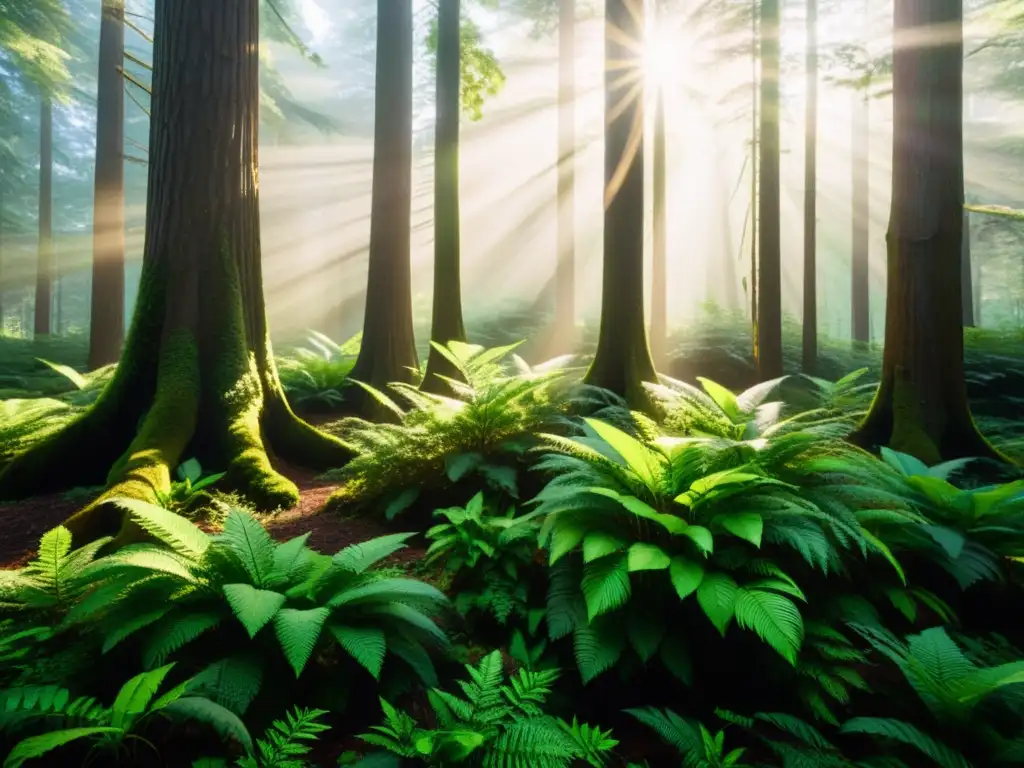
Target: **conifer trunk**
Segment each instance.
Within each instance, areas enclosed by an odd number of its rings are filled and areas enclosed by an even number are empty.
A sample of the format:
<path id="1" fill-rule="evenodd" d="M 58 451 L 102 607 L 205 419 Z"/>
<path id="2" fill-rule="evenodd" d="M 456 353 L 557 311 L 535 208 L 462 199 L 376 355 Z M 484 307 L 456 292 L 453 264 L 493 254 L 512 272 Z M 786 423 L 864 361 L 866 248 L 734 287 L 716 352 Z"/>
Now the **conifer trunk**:
<path id="1" fill-rule="evenodd" d="M 122 360 L 113 379 L 92 407 L 76 422 L 12 460 L 0 473 L 0 499 L 18 498 L 42 491 L 107 483 L 108 490 L 94 503 L 67 521 L 77 542 L 119 530 L 122 514 L 106 502 L 117 496 L 150 500 L 170 487 L 170 474 L 181 461 L 194 455 L 209 472 L 226 471 L 225 484 L 262 510 L 290 506 L 298 500 L 297 487 L 270 467 L 268 442 L 287 460 L 322 468 L 341 465 L 353 454 L 347 446 L 295 418 L 285 398 L 274 365 L 266 322 L 260 256 L 257 156 L 259 0 L 181 0 L 156 4 L 146 242 L 137 306 Z"/>
<path id="2" fill-rule="evenodd" d="M 782 345 L 781 274 L 780 133 L 779 129 L 780 107 L 779 79 L 780 63 L 780 15 L 779 0 L 761 0 L 761 90 L 759 166 L 759 234 L 757 296 L 757 370 L 759 379 L 763 381 L 781 376 L 783 372 Z"/>
<path id="3" fill-rule="evenodd" d="M 650 339 L 651 353 L 656 368 L 666 365 L 667 349 L 667 244 L 666 221 L 666 189 L 667 183 L 664 91 L 659 83 L 656 98 L 653 143 L 653 181 L 652 284 Z"/>
<path id="4" fill-rule="evenodd" d="M 40 162 L 38 216 L 37 274 L 35 294 L 34 323 L 34 335 L 39 338 L 49 335 L 51 331 L 53 276 L 52 174 L 53 170 L 52 139 L 52 103 L 49 97 L 42 97 L 40 111 Z"/>
<path id="5" fill-rule="evenodd" d="M 648 400 L 642 383 L 656 381 L 656 375 L 648 344 L 644 315 L 643 236 L 644 227 L 643 90 L 641 54 L 644 37 L 643 0 L 607 0 L 605 7 L 605 156 L 605 201 L 601 317 L 596 354 L 585 379 L 587 383 L 610 390 L 624 397 L 635 407 L 645 407 Z"/>
<path id="6" fill-rule="evenodd" d="M 869 176 L 870 170 L 869 121 L 868 117 L 869 109 L 868 94 L 866 89 L 853 91 L 851 132 L 852 150 L 852 210 L 851 285 L 852 339 L 855 343 L 867 344 L 870 340 L 869 228 L 870 224 Z"/>
<path id="7" fill-rule="evenodd" d="M 102 0 L 99 54 L 94 202 L 92 282 L 91 290 L 89 366 L 91 370 L 118 361 L 124 334 L 125 237 L 124 186 L 124 86 L 121 71 L 124 54 L 124 0 Z"/>
<path id="8" fill-rule="evenodd" d="M 960 313 L 963 210 L 962 57 L 962 0 L 900 0 L 894 10 L 894 121 L 891 212 L 887 241 L 888 282 L 882 380 L 871 409 L 853 440 L 865 446 L 887 445 L 929 463 L 965 456 L 996 456 L 996 452 L 981 437 L 971 417 L 964 378 L 962 318 Z M 927 38 L 929 45 L 907 44 Z"/>
<path id="9" fill-rule="evenodd" d="M 961 268 L 962 292 L 962 317 L 964 327 L 975 327 L 977 324 L 974 283 L 974 275 L 972 261 L 970 215 L 966 209 L 963 214 L 963 226 Z"/>
<path id="10" fill-rule="evenodd" d="M 806 34 L 807 38 L 806 68 L 805 177 L 804 211 L 803 313 L 802 322 L 802 370 L 806 373 L 813 373 L 817 366 L 817 275 L 816 262 L 817 246 L 817 140 L 818 102 L 818 0 L 807 0 Z"/>
<path id="11" fill-rule="evenodd" d="M 411 200 L 413 97 L 413 0 L 378 0 L 373 174 L 369 262 L 363 334 L 359 355 L 350 377 L 378 388 L 397 381 L 409 382 L 418 364 L 413 327 L 411 289 Z M 363 415 L 378 416 L 372 400 L 359 387 L 350 387 L 346 395 Z"/>
<path id="12" fill-rule="evenodd" d="M 575 165 L 576 143 L 575 118 L 575 0 L 559 0 L 559 70 L 558 117 L 557 247 L 557 258 L 555 282 L 555 314 L 552 350 L 564 351 L 571 345 L 575 332 L 576 317 L 575 298 Z"/>
<path id="13" fill-rule="evenodd" d="M 461 74 L 460 0 L 438 0 L 436 128 L 435 129 L 434 226 L 434 286 L 432 313 L 431 341 L 443 346 L 452 341 L 465 342 L 466 336 L 462 312 L 460 265 L 459 146 L 460 96 Z M 446 392 L 451 388 L 440 376 L 456 378 L 460 375 L 453 365 L 432 347 L 428 355 L 427 367 L 421 387 L 424 391 L 437 393 Z"/>

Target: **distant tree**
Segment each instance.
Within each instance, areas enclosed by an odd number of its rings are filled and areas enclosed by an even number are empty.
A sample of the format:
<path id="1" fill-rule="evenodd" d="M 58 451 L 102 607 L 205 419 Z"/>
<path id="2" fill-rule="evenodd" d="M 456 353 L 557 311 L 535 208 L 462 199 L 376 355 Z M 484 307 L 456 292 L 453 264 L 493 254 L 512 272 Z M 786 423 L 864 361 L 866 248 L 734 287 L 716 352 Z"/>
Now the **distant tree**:
<path id="1" fill-rule="evenodd" d="M 893 124 L 892 200 L 888 235 L 888 276 L 882 382 L 869 412 L 853 439 L 865 446 L 887 445 L 930 463 L 959 457 L 996 455 L 974 425 L 968 404 L 963 365 L 963 328 L 960 307 L 963 210 L 963 73 L 962 0 L 902 0 L 894 5 Z M 922 35 L 926 30 L 942 30 L 942 34 Z"/>
<path id="2" fill-rule="evenodd" d="M 432 344 L 445 345 L 452 341 L 465 342 L 466 336 L 462 311 L 460 254 L 459 144 L 460 94 L 461 84 L 460 51 L 461 45 L 460 0 L 439 0 L 436 30 L 436 94 L 434 197 L 434 286 L 431 331 Z M 441 377 L 458 377 L 458 370 L 433 345 L 429 352 L 422 388 L 429 392 L 447 392 L 450 386 Z"/>
<path id="3" fill-rule="evenodd" d="M 125 249 L 125 200 L 124 149 L 125 88 L 122 73 L 124 57 L 124 0 L 102 0 L 97 83 L 97 106 L 92 278 L 91 291 L 90 339 L 88 363 L 90 370 L 118 361 L 124 334 Z"/>
<path id="4" fill-rule="evenodd" d="M 656 368 L 666 365 L 668 325 L 667 314 L 667 237 L 666 224 L 667 188 L 665 102 L 664 83 L 656 82 L 654 123 L 653 130 L 652 184 L 653 210 L 652 233 L 652 280 L 650 339 L 651 354 Z M 652 8 L 656 18 L 661 24 L 662 3 L 656 0 Z"/>
<path id="5" fill-rule="evenodd" d="M 49 335 L 51 331 L 52 299 L 54 270 L 53 233 L 53 197 L 52 190 L 53 168 L 53 101 L 47 93 L 40 99 L 38 237 L 34 318 L 34 336 L 40 338 Z"/>
<path id="6" fill-rule="evenodd" d="M 605 7 L 604 87 L 605 91 L 605 204 L 601 315 L 598 342 L 594 359 L 586 376 L 586 382 L 618 393 L 635 407 L 642 407 L 648 403 L 643 383 L 656 381 L 656 375 L 648 344 L 644 313 L 643 246 L 644 235 L 643 86 L 641 53 L 644 39 L 643 0 L 607 0 Z"/>
<path id="7" fill-rule="evenodd" d="M 575 223 L 576 88 L 575 57 L 576 0 L 559 0 L 558 30 L 559 34 L 558 145 L 557 220 L 557 253 L 555 287 L 555 345 L 562 351 L 569 346 L 575 331 L 576 314 Z"/>
<path id="8" fill-rule="evenodd" d="M 284 459 L 319 468 L 343 465 L 353 454 L 347 445 L 310 427 L 294 415 L 280 386 L 269 340 L 262 286 L 259 231 L 258 156 L 258 0 L 182 0 L 156 4 L 146 243 L 137 305 L 121 363 L 113 379 L 90 409 L 75 422 L 13 459 L 0 473 L 0 499 L 20 498 L 41 491 L 108 483 L 107 492 L 67 522 L 77 541 L 119 530 L 123 515 L 106 502 L 115 496 L 148 500 L 169 489 L 171 472 L 190 453 L 212 471 L 225 470 L 224 483 L 262 510 L 291 506 L 299 499 L 295 485 L 271 468 L 267 443 Z"/>
<path id="9" fill-rule="evenodd" d="M 410 381 L 418 364 L 412 319 L 410 247 L 411 237 L 411 191 L 413 112 L 413 0 L 378 0 L 377 23 L 377 71 L 375 89 L 374 149 L 370 244 L 366 304 L 361 348 L 350 377 L 379 388 L 393 381 Z M 364 395 L 363 390 L 353 386 L 348 393 L 364 415 L 376 415 L 372 399 Z"/>
<path id="10" fill-rule="evenodd" d="M 762 381 L 783 375 L 782 342 L 781 270 L 780 132 L 780 13 L 779 0 L 761 0 L 760 29 L 761 52 L 758 211 L 758 246 L 756 337 L 756 357 L 758 376 Z"/>
<path id="11" fill-rule="evenodd" d="M 818 0 L 807 0 L 806 21 L 806 88 L 804 228 L 803 297 L 802 341 L 802 370 L 811 374 L 817 366 L 817 155 L 818 89 Z"/>

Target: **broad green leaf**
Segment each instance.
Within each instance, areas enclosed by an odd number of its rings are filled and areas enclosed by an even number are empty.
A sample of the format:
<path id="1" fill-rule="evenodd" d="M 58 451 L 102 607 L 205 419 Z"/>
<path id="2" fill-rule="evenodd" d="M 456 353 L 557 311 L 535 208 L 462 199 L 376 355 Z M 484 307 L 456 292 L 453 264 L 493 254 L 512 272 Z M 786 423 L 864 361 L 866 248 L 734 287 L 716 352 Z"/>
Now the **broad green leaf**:
<path id="1" fill-rule="evenodd" d="M 330 608 L 317 608 L 301 610 L 297 609 L 283 608 L 274 617 L 274 627 L 283 652 L 297 677 L 299 677 L 310 658 L 321 633 L 322 628 L 330 614 Z"/>
<path id="2" fill-rule="evenodd" d="M 389 521 L 393 520 L 396 516 L 410 507 L 416 500 L 421 492 L 419 487 L 404 488 L 404 490 L 388 502 L 384 510 L 385 519 Z"/>
<path id="3" fill-rule="evenodd" d="M 40 735 L 27 738 L 16 744 L 4 761 L 3 768 L 20 768 L 26 761 L 38 758 L 53 750 L 78 739 L 100 736 L 119 734 L 123 734 L 123 729 L 112 727 L 82 727 L 48 732 Z"/>
<path id="4" fill-rule="evenodd" d="M 649 505 L 636 497 L 620 494 L 613 490 L 601 487 L 586 488 L 587 492 L 615 500 L 632 513 L 637 516 L 657 523 L 673 534 L 684 534 L 689 526 L 684 519 L 674 515 L 660 513 Z"/>
<path id="5" fill-rule="evenodd" d="M 723 528 L 737 537 L 751 543 L 756 547 L 760 548 L 762 539 L 764 525 L 762 516 L 755 512 L 738 512 L 721 516 L 718 520 Z"/>
<path id="6" fill-rule="evenodd" d="M 709 555 L 713 553 L 713 537 L 710 530 L 701 526 L 691 525 L 681 532 L 695 542 L 702 552 Z"/>
<path id="7" fill-rule="evenodd" d="M 583 544 L 583 556 L 584 562 L 590 562 L 601 557 L 623 550 L 626 546 L 626 541 L 616 536 L 603 532 L 595 532 L 584 535 Z"/>
<path id="8" fill-rule="evenodd" d="M 125 683 L 120 690 L 114 702 L 111 712 L 111 725 L 118 728 L 130 729 L 132 723 L 136 717 L 144 713 L 166 676 L 175 665 L 171 663 L 154 670 L 137 675 Z"/>
<path id="9" fill-rule="evenodd" d="M 678 556 L 673 558 L 670 567 L 670 579 L 680 599 L 684 599 L 698 589 L 706 574 L 702 564 Z"/>
<path id="10" fill-rule="evenodd" d="M 245 628 L 250 638 L 254 638 L 259 631 L 272 620 L 279 610 L 284 606 L 286 599 L 284 595 L 274 591 L 257 589 L 247 584 L 225 584 L 223 588 L 226 599 L 235 615 Z"/>
<path id="11" fill-rule="evenodd" d="M 386 642 L 384 630 L 374 627 L 359 627 L 336 624 L 331 624 L 328 629 L 344 650 L 357 662 L 369 671 L 374 678 L 378 680 L 383 665 L 386 652 Z"/>
<path id="12" fill-rule="evenodd" d="M 923 462 L 911 455 L 899 452 L 887 447 L 883 446 L 881 450 L 882 459 L 888 464 L 905 476 L 909 477 L 918 476 L 927 476 L 929 473 L 929 467 Z"/>
<path id="13" fill-rule="evenodd" d="M 902 583 L 906 585 L 907 581 L 902 567 L 889 548 L 885 543 L 865 529 L 861 528 L 861 532 L 867 542 L 889 562 L 897 573 Z"/>
<path id="14" fill-rule="evenodd" d="M 724 635 L 735 614 L 735 606 L 739 591 L 738 584 L 728 575 L 717 571 L 705 574 L 697 590 L 697 599 L 704 612 L 720 634 Z"/>
<path id="15" fill-rule="evenodd" d="M 484 455 L 476 451 L 475 452 L 461 453 L 447 456 L 445 460 L 446 473 L 449 480 L 454 483 L 460 480 L 484 462 Z"/>
<path id="16" fill-rule="evenodd" d="M 628 551 L 627 557 L 628 571 L 661 570 L 669 567 L 670 557 L 658 546 L 642 542 L 637 542 L 632 545 Z"/>
<path id="17" fill-rule="evenodd" d="M 746 629 L 751 629 L 791 664 L 795 666 L 798 653 L 803 641 L 804 631 L 802 617 L 796 605 L 786 597 L 773 592 L 748 589 L 741 589 L 735 604 L 735 615 L 738 625 Z"/>
<path id="18" fill-rule="evenodd" d="M 393 534 L 377 537 L 361 543 L 351 545 L 336 553 L 332 559 L 333 565 L 354 573 L 362 573 L 381 560 L 400 550 L 405 548 L 407 540 L 415 535 L 415 532 Z"/>
<path id="19" fill-rule="evenodd" d="M 697 379 L 707 393 L 729 418 L 734 424 L 739 423 L 742 417 L 738 403 L 737 397 L 727 388 L 709 379 L 702 377 L 697 377 Z"/>
<path id="20" fill-rule="evenodd" d="M 128 498 L 114 498 L 109 501 L 125 510 L 134 522 L 146 531 L 178 553 L 197 559 L 204 554 L 210 545 L 211 541 L 210 537 L 189 521 L 179 515 L 152 504 Z"/>
<path id="21" fill-rule="evenodd" d="M 588 620 L 592 621 L 597 617 L 622 606 L 629 600 L 631 590 L 626 553 L 617 553 L 584 565 L 581 587 L 587 606 Z"/>
<path id="22" fill-rule="evenodd" d="M 626 433 L 605 422 L 589 418 L 584 421 L 607 443 L 621 456 L 628 466 L 644 483 L 649 489 L 657 486 L 660 467 L 656 454 L 642 443 Z"/>

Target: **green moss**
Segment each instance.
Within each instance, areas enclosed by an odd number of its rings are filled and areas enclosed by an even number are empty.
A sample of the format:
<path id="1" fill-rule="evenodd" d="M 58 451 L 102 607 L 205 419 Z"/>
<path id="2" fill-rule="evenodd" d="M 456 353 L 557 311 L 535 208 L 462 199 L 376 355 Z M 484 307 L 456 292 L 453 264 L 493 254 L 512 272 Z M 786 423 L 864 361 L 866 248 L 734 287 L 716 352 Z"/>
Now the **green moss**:
<path id="1" fill-rule="evenodd" d="M 154 502 L 158 491 L 165 494 L 171 487 L 171 473 L 180 461 L 193 435 L 198 415 L 199 372 L 198 353 L 194 337 L 187 330 L 170 335 L 165 341 L 161 356 L 155 397 L 153 403 L 125 454 L 113 467 L 108 478 L 108 489 L 95 501 L 70 518 L 66 524 L 77 541 L 87 541 L 122 529 L 122 514 L 108 503 L 113 498 L 125 497 Z M 121 530 L 122 537 L 131 536 L 130 532 Z"/>
<path id="2" fill-rule="evenodd" d="M 894 450 L 914 456 L 930 466 L 941 462 L 942 458 L 936 442 L 930 437 L 924 427 L 915 389 L 913 385 L 903 374 L 898 367 L 893 377 L 892 390 L 892 430 L 888 444 Z"/>

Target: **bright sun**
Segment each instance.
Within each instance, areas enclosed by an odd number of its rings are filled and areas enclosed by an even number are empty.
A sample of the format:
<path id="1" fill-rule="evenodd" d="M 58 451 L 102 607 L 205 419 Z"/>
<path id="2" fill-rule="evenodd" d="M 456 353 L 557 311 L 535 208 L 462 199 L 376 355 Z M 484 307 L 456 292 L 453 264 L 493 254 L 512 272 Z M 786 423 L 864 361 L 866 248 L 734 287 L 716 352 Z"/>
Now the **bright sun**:
<path id="1" fill-rule="evenodd" d="M 643 62 L 645 77 L 649 84 L 653 86 L 661 85 L 673 78 L 673 71 L 679 64 L 679 57 L 678 52 L 674 52 L 665 36 L 653 31 L 645 41 Z"/>

